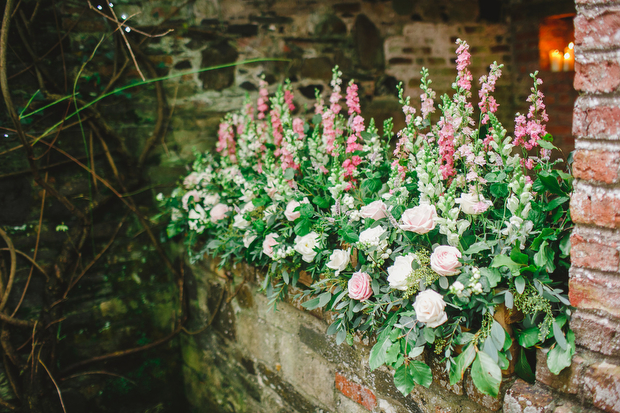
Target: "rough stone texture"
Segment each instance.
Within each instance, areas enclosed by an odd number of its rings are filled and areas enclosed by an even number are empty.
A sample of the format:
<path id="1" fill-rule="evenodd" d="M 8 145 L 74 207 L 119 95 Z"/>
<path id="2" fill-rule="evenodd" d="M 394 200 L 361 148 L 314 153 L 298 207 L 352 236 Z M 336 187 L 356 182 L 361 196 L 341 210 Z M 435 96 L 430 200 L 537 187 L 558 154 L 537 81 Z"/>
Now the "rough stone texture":
<path id="1" fill-rule="evenodd" d="M 528 384 L 521 379 L 517 379 L 511 388 L 507 390 L 504 401 L 503 408 L 504 413 L 550 413 L 554 411 L 555 407 L 555 403 L 551 393 L 538 386 Z"/>
<path id="2" fill-rule="evenodd" d="M 561 371 L 559 375 L 555 375 L 548 370 L 547 365 L 547 361 L 548 349 L 537 349 L 536 380 L 546 385 L 563 393 L 573 394 L 577 394 L 582 384 L 582 374 L 588 363 L 580 354 L 576 354 L 573 358 L 571 366 L 568 367 Z"/>
<path id="3" fill-rule="evenodd" d="M 375 394 L 369 389 L 360 384 L 350 380 L 344 375 L 337 371 L 335 375 L 335 384 L 337 389 L 344 395 L 359 404 L 365 407 L 369 410 L 373 410 L 377 405 L 377 400 Z"/>
<path id="4" fill-rule="evenodd" d="M 576 338 L 576 343 L 593 351 L 612 356 L 620 356 L 620 321 L 611 317 L 603 317 L 584 311 L 574 311 L 570 321 L 570 328 L 575 332 Z"/>
<path id="5" fill-rule="evenodd" d="M 620 412 L 620 366 L 608 363 L 604 361 L 593 365 L 585 371 L 584 376 L 583 392 L 582 396 L 593 403 L 593 405 L 607 412 L 615 413 Z"/>
<path id="6" fill-rule="evenodd" d="M 580 64 L 577 60 L 575 64 L 576 72 L 574 83 L 575 89 L 584 92 L 597 92 L 608 93 L 617 89 L 620 84 L 620 63 L 612 61 Z"/>
<path id="7" fill-rule="evenodd" d="M 584 238 L 582 235 L 574 233 L 571 237 L 571 262 L 574 267 L 583 267 L 605 271 L 618 271 L 620 264 L 620 256 L 616 245 L 605 244 Z"/>
<path id="8" fill-rule="evenodd" d="M 620 228 L 620 196 L 613 192 L 603 188 L 591 187 L 585 185 L 575 186 L 574 191 L 571 197 L 570 206 L 571 216 L 574 222 L 580 224 L 590 224 L 608 228 Z"/>
<path id="9" fill-rule="evenodd" d="M 596 310 L 601 310 L 616 317 L 620 317 L 620 309 L 618 305 L 620 301 L 620 277 L 595 271 L 591 271 L 574 268 L 571 268 L 569 284 L 569 298 L 572 305 L 581 309 Z"/>
<path id="10" fill-rule="evenodd" d="M 587 150 L 577 150 L 574 154 L 573 173 L 574 177 L 579 179 L 596 181 L 608 184 L 618 183 L 620 167 L 620 154 L 617 152 L 610 152 L 598 150 L 589 151 Z M 620 71 L 617 77 L 620 83 Z"/>

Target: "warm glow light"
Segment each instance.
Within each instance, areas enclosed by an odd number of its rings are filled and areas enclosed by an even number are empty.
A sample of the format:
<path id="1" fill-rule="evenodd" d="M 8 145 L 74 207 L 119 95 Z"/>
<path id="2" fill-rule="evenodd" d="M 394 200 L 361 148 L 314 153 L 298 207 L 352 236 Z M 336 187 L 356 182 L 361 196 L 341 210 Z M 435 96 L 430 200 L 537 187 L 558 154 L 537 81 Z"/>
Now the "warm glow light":
<path id="1" fill-rule="evenodd" d="M 574 49 L 574 43 L 572 42 L 570 42 L 568 46 L 569 49 Z"/>
<path id="2" fill-rule="evenodd" d="M 571 56 L 570 53 L 565 53 L 564 55 L 564 59 L 570 59 Z"/>
<path id="3" fill-rule="evenodd" d="M 563 56 L 563 54 L 558 50 L 556 49 L 549 52 L 550 66 L 551 71 L 554 72 L 558 72 L 562 70 Z"/>

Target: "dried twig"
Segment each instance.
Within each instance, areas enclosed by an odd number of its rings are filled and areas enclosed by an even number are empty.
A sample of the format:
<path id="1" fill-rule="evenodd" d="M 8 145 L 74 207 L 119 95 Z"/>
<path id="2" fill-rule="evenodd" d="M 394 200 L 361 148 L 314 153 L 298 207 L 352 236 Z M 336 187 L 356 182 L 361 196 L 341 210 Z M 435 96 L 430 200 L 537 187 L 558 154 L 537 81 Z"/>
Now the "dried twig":
<path id="1" fill-rule="evenodd" d="M 88 375 L 107 375 L 116 377 L 121 378 L 137 386 L 138 384 L 134 381 L 126 377 L 119 374 L 114 373 L 101 370 L 97 370 L 99 371 L 92 371 L 79 373 L 65 377 L 61 378 L 60 380 L 61 382 L 70 379 Z"/>
<path id="2" fill-rule="evenodd" d="M 64 412 L 65 413 L 66 413 L 66 411 L 62 397 L 61 391 L 48 368 L 47 367 L 39 357 L 38 360 L 39 362 L 44 368 L 48 374 L 54 385 L 58 393 L 62 408 Z"/>
<path id="3" fill-rule="evenodd" d="M 16 271 L 17 258 L 16 257 L 16 251 L 10 237 L 0 228 L 0 237 L 2 237 L 7 245 L 8 249 L 10 253 L 11 262 L 8 281 L 7 280 L 7 284 L 2 293 L 2 299 L 0 303 L 0 313 L 5 307 L 10 293 L 12 288 Z"/>

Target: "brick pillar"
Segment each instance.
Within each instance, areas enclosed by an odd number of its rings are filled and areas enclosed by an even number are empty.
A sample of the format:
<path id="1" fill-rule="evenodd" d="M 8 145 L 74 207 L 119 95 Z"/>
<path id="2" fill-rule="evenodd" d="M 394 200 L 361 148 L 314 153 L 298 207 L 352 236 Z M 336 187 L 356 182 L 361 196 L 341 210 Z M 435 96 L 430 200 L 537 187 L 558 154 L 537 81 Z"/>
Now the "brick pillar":
<path id="1" fill-rule="evenodd" d="M 576 0 L 577 14 L 575 19 L 576 57 L 574 86 L 581 94 L 575 104 L 573 116 L 573 133 L 575 137 L 574 174 L 576 179 L 571 204 L 571 215 L 576 225 L 572 238 L 572 267 L 570 271 L 569 292 L 571 302 L 576 308 L 571 323 L 579 348 L 572 367 L 563 372 L 565 383 L 560 387 L 537 373 L 537 378 L 559 390 L 578 395 L 585 402 L 607 412 L 620 412 L 620 367 L 617 362 L 620 352 L 620 116 L 620 0 Z"/>

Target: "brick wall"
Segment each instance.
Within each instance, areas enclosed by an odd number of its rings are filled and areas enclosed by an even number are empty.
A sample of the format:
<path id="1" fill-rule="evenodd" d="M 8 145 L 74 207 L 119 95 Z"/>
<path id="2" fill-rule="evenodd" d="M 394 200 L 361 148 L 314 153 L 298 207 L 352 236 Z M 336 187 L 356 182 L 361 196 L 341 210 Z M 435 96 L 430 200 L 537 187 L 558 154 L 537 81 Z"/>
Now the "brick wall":
<path id="1" fill-rule="evenodd" d="M 562 379 L 554 379 L 541 374 L 538 378 L 553 387 L 575 395 L 578 399 L 607 412 L 620 412 L 620 310 L 620 266 L 619 255 L 620 239 L 618 207 L 620 203 L 620 188 L 618 184 L 620 149 L 618 142 L 620 135 L 620 3 L 616 1 L 577 0 L 577 15 L 575 19 L 576 54 L 575 88 L 582 93 L 575 104 L 573 129 L 576 149 L 574 160 L 575 190 L 571 202 L 571 214 L 577 225 L 572 237 L 572 267 L 570 273 L 570 299 L 576 308 L 570 326 L 575 332 L 579 351 L 570 369 L 562 374 Z"/>

